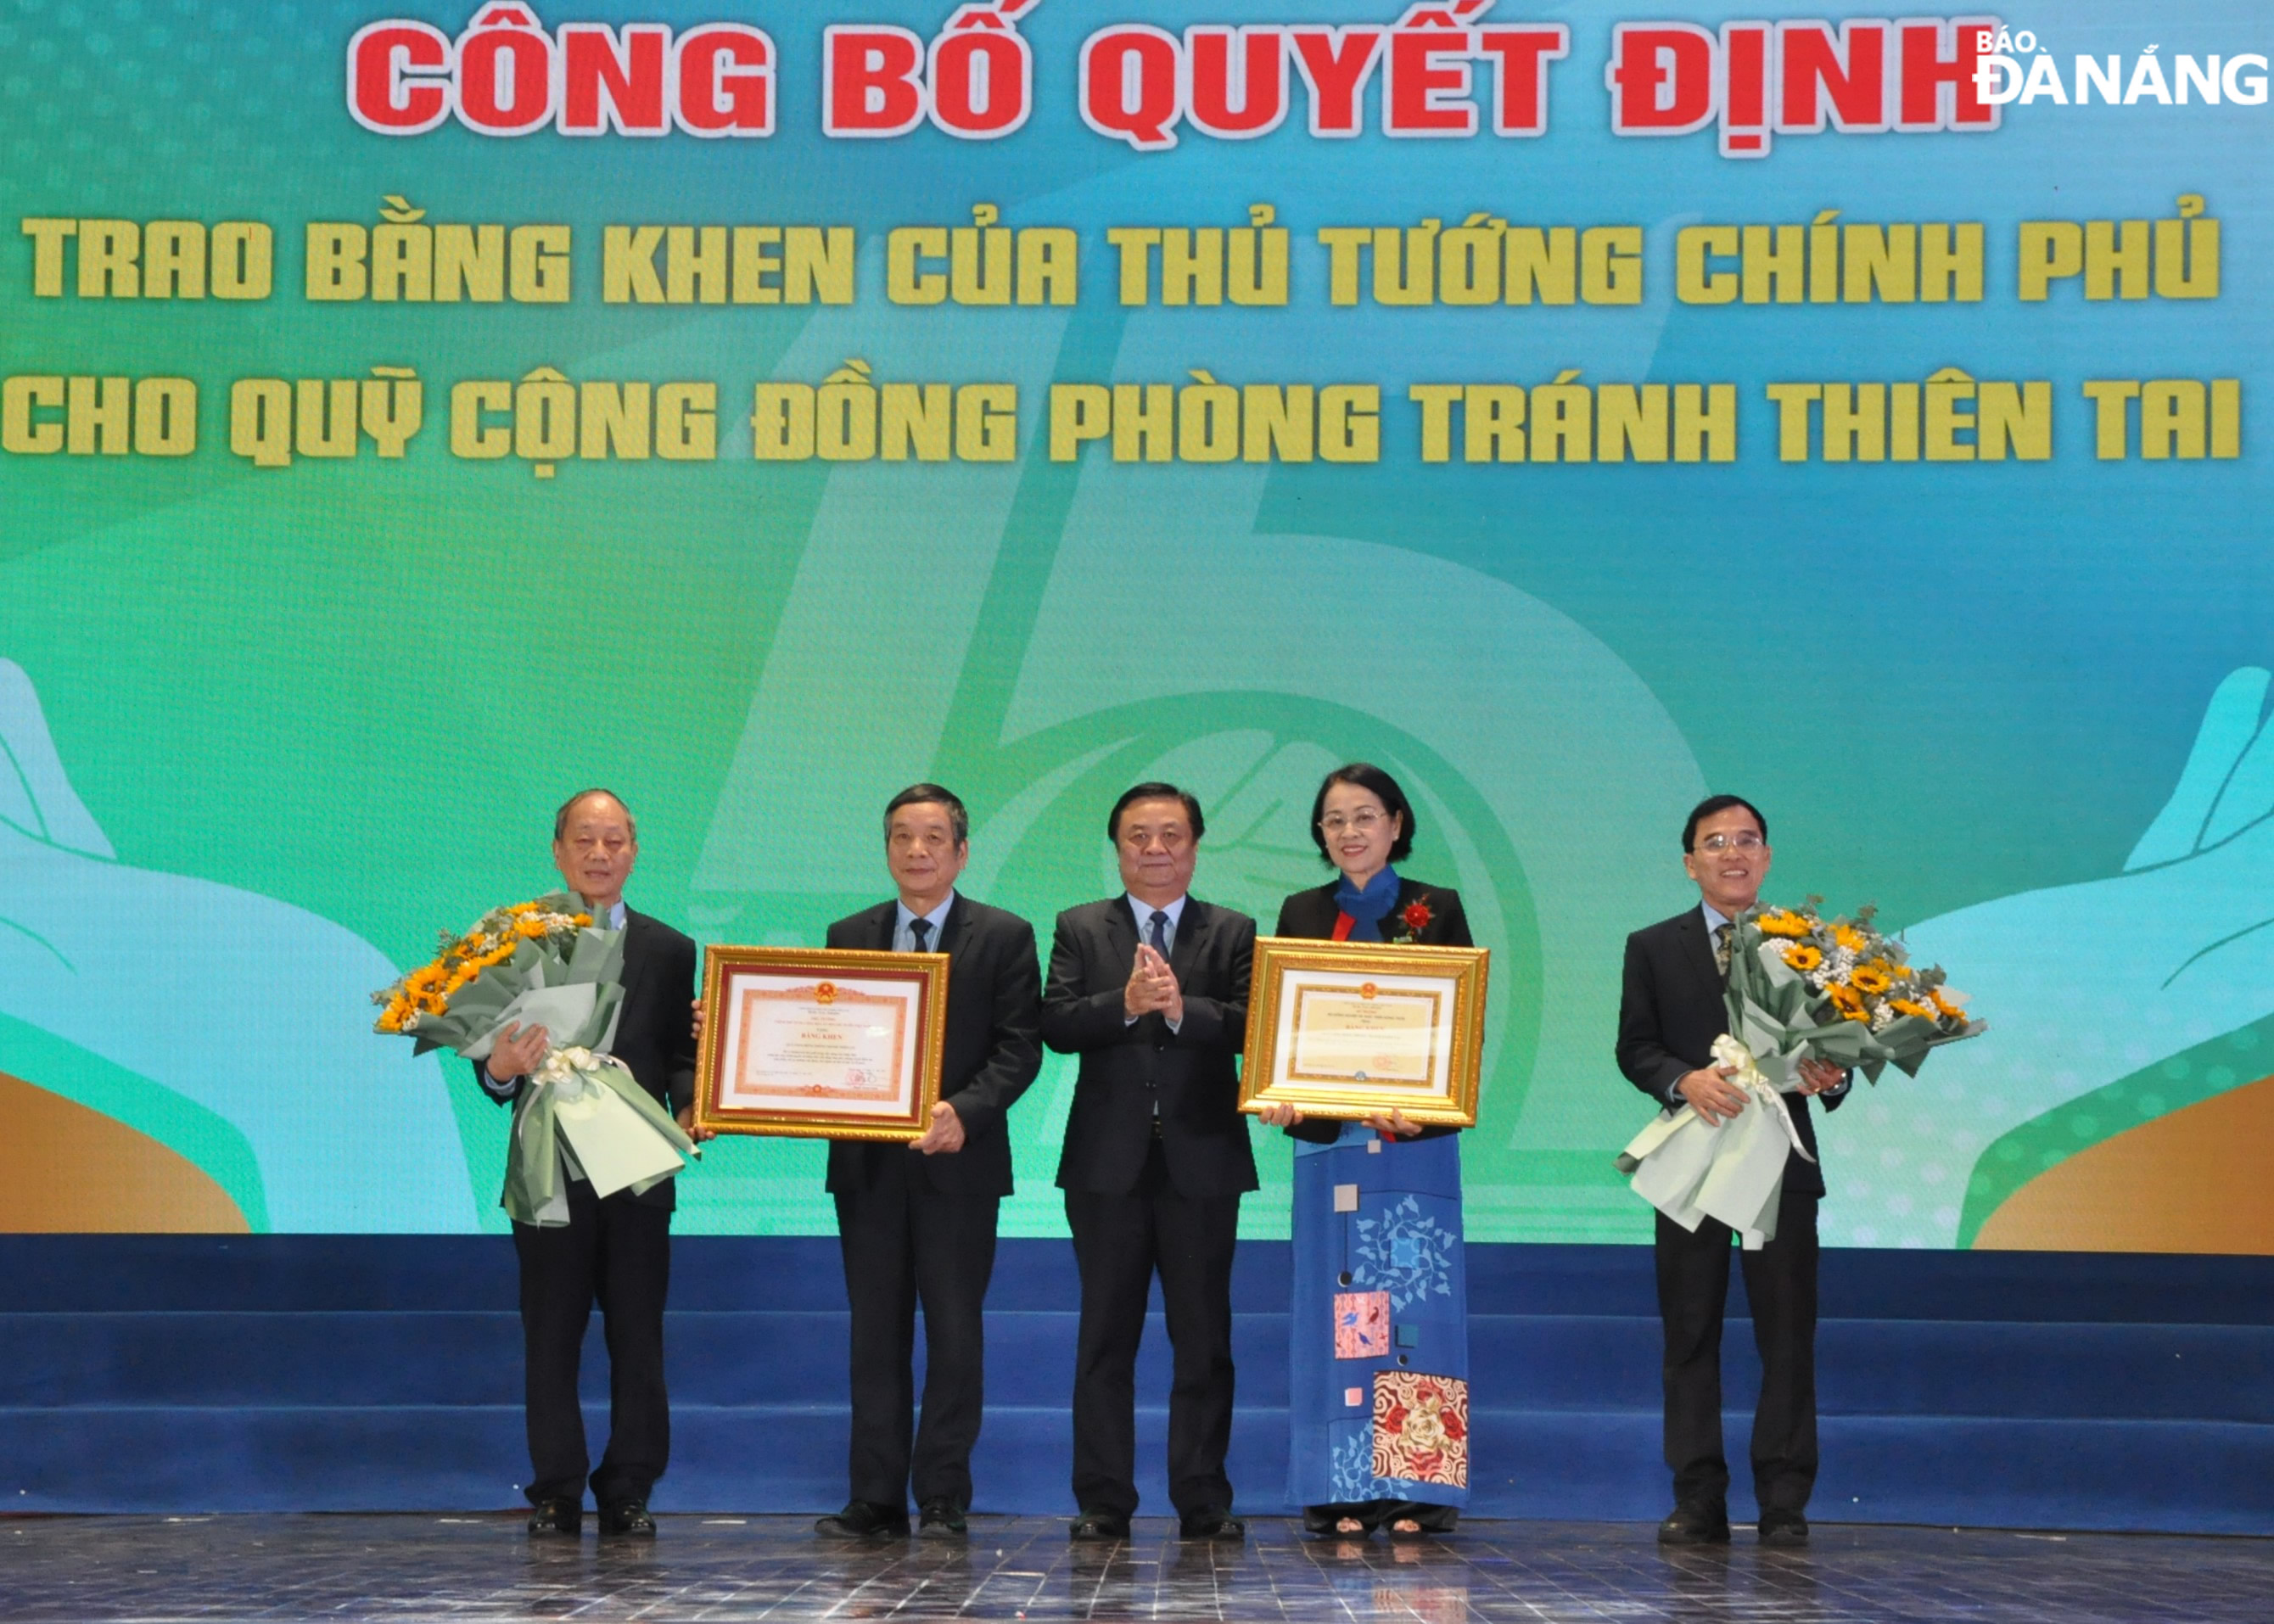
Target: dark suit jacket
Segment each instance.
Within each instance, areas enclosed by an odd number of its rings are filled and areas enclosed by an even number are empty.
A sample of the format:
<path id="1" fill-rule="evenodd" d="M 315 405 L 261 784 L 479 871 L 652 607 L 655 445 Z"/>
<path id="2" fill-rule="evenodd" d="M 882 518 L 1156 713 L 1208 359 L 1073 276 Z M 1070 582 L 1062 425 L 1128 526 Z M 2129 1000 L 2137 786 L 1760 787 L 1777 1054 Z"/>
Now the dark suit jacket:
<path id="1" fill-rule="evenodd" d="M 1403 912 L 1419 899 L 1430 909 L 1430 921 L 1413 939 L 1421 945 L 1472 946 L 1473 943 L 1457 892 L 1449 888 L 1432 886 L 1400 875 L 1397 898 L 1390 915 L 1381 922 L 1385 939 L 1400 929 Z M 1276 936 L 1330 940 L 1342 909 L 1336 898 L 1339 880 L 1314 889 L 1296 893 L 1284 901 L 1275 933 Z M 1330 1143 L 1339 1137 L 1342 1123 L 1337 1119 L 1309 1119 L 1285 1130 L 1292 1137 L 1317 1143 Z M 1414 1139 L 1435 1138 L 1459 1132 L 1457 1127 L 1426 1127 Z"/>
<path id="2" fill-rule="evenodd" d="M 691 1004 L 697 991 L 697 947 L 690 938 L 658 920 L 627 907 L 622 973 L 624 995 L 611 1050 L 645 1089 L 674 1114 L 693 1102 L 697 1047 L 691 1030 Z M 635 1199 L 668 1210 L 675 1207 L 676 1177 L 663 1180 Z M 501 1102 L 516 1101 L 527 1080 L 523 1077 L 507 1095 L 488 1094 Z M 476 1062 L 477 1084 L 480 1086 L 483 1063 Z"/>
<path id="3" fill-rule="evenodd" d="M 1701 909 L 1694 906 L 1677 915 L 1633 933 L 1627 941 L 1616 1057 L 1625 1077 L 1661 1107 L 1668 1103 L 1668 1091 L 1681 1076 L 1711 1064 L 1711 1045 L 1728 1030 L 1723 983 Z M 1826 1189 L 1819 1165 L 1789 1154 L 1785 1177 L 1788 1188 L 1822 1195 Z M 1818 1150 L 1809 1096 L 1789 1091 L 1783 1095 L 1799 1136 L 1812 1156 Z M 1826 1109 L 1837 1109 L 1842 1096 L 1820 1096 Z"/>
<path id="4" fill-rule="evenodd" d="M 1256 921 L 1248 916 L 1187 897 L 1169 957 L 1184 996 L 1184 1019 L 1175 1033 L 1157 1012 L 1128 1024 L 1122 1002 L 1140 938 L 1126 895 L 1066 910 L 1058 916 L 1043 997 L 1042 1036 L 1052 1049 L 1081 1056 L 1057 1181 L 1061 1188 L 1105 1194 L 1128 1193 L 1135 1187 L 1149 1152 L 1156 1099 L 1169 1175 L 1178 1192 L 1191 1199 L 1233 1195 L 1259 1188 L 1246 1120 L 1236 1109 Z"/>
<path id="5" fill-rule="evenodd" d="M 864 1189 L 917 1154 L 934 1188 L 945 1193 L 1004 1196 L 1013 1192 L 1013 1162 L 1006 1114 L 1040 1071 L 1039 974 L 1032 926 L 1020 917 L 957 894 L 941 928 L 937 949 L 951 958 L 939 1096 L 954 1107 L 967 1136 L 960 1152 L 922 1156 L 900 1145 L 835 1140 L 830 1147 L 826 1188 L 832 1192 Z M 898 905 L 888 901 L 832 924 L 825 939 L 830 948 L 891 951 Z"/>

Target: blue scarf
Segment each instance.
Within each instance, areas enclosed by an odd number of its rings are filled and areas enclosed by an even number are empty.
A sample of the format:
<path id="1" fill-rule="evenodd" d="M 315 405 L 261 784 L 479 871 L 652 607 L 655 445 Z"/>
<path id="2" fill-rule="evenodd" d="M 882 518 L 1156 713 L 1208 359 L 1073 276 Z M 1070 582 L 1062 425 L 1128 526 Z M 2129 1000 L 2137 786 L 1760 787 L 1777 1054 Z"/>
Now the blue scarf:
<path id="1" fill-rule="evenodd" d="M 1384 939 L 1380 922 L 1394 909 L 1401 883 L 1394 868 L 1387 866 L 1362 888 L 1353 886 L 1345 875 L 1337 886 L 1334 897 L 1339 908 L 1354 921 L 1347 939 L 1354 941 L 1380 942 Z"/>

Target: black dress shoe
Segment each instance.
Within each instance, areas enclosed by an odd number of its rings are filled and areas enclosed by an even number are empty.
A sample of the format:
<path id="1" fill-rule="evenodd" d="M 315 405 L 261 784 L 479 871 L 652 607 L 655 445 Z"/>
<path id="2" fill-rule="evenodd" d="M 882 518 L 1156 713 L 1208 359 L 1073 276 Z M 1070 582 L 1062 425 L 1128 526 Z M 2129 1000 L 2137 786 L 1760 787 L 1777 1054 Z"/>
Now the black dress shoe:
<path id="1" fill-rule="evenodd" d="M 1109 1510 L 1093 1508 L 1082 1511 L 1070 1525 L 1069 1536 L 1072 1540 L 1085 1542 L 1105 1542 L 1126 1540 L 1131 1533 L 1128 1517 Z"/>
<path id="2" fill-rule="evenodd" d="M 1242 1541 L 1246 1536 L 1245 1523 L 1224 1507 L 1208 1507 L 1183 1516 L 1180 1520 L 1179 1538 L 1189 1540 Z"/>
<path id="3" fill-rule="evenodd" d="M 1669 1545 L 1695 1545 L 1728 1543 L 1731 1536 L 1725 1507 L 1719 1502 L 1709 1504 L 1680 1504 L 1660 1524 L 1656 1534 L 1659 1544 Z"/>
<path id="4" fill-rule="evenodd" d="M 583 1514 L 581 1501 L 562 1498 L 538 1501 L 534 1506 L 527 1525 L 527 1532 L 533 1536 L 563 1536 L 573 1538 L 580 1537 Z"/>
<path id="5" fill-rule="evenodd" d="M 1760 1544 L 1768 1546 L 1802 1546 L 1808 1544 L 1810 1538 L 1809 1525 L 1803 1515 L 1795 1510 L 1764 1511 L 1758 1522 L 1758 1537 Z"/>
<path id="6" fill-rule="evenodd" d="M 825 1538 L 855 1539 L 907 1537 L 911 1530 L 907 1517 L 901 1508 L 854 1500 L 839 1513 L 817 1520 L 815 1531 Z"/>
<path id="7" fill-rule="evenodd" d="M 604 1502 L 599 1510 L 599 1531 L 603 1537 L 627 1537 L 653 1538 L 657 1533 L 657 1525 L 644 1500 L 624 1499 Z"/>
<path id="8" fill-rule="evenodd" d="M 918 1525 L 918 1538 L 929 1539 L 960 1539 L 968 1537 L 968 1530 L 964 1508 L 950 1500 L 943 1498 L 927 1501 L 921 1507 Z"/>

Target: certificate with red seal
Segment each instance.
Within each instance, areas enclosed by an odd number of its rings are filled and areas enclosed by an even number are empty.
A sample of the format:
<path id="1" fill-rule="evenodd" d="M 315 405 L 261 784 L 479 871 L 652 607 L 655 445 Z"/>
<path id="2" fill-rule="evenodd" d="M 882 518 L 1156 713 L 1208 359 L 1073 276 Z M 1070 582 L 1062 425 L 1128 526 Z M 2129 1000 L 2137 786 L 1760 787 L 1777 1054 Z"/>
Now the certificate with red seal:
<path id="1" fill-rule="evenodd" d="M 1475 1124 L 1480 1077 L 1489 956 L 1487 949 L 1398 943 L 1369 944 L 1265 936 L 1254 946 L 1239 1109 L 1254 1113 L 1272 1103 L 1292 1103 L 1311 1117 L 1358 1119 L 1397 1109 L 1417 1124 L 1467 1127 Z"/>
<path id="2" fill-rule="evenodd" d="M 719 1132 L 907 1141 L 922 1137 L 937 1096 L 949 960 L 945 954 L 712 945 L 705 949 L 704 1031 L 698 1056 L 697 1123 Z"/>

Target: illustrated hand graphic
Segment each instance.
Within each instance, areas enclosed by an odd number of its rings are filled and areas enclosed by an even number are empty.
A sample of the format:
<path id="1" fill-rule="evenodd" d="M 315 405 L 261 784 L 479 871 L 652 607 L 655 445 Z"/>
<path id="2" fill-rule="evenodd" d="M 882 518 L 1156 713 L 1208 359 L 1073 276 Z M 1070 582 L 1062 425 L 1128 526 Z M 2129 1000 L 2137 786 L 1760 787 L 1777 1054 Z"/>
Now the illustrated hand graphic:
<path id="1" fill-rule="evenodd" d="M 29 677 L 15 664 L 0 658 L 0 1013 L 71 1043 L 226 1122 L 252 1153 L 266 1223 L 276 1231 L 459 1230 L 475 1226 L 475 1199 L 446 1084 L 436 1058 L 372 1036 L 368 990 L 394 980 L 398 970 L 370 943 L 335 922 L 255 891 L 123 863 L 68 781 Z M 193 1019 L 221 989 L 258 989 L 257 996 L 230 999 L 226 1019 Z M 200 1146 L 173 1147 L 198 1162 Z"/>
<path id="2" fill-rule="evenodd" d="M 2265 716 L 2270 673 L 2254 666 L 2233 672 L 2212 694 L 2178 784 L 2116 876 L 2001 898 L 1926 921 L 1902 933 L 1915 964 L 1942 964 L 1992 1029 L 1979 1039 L 1936 1051 L 1916 1080 L 1891 1076 L 1851 1097 L 1834 1140 L 1869 1147 L 1825 1207 L 1826 1241 L 1842 1244 L 1949 1246 L 1955 1239 L 1965 1186 L 1975 1162 L 1995 1139 L 2023 1122 L 2274 1011 L 2274 730 Z"/>

